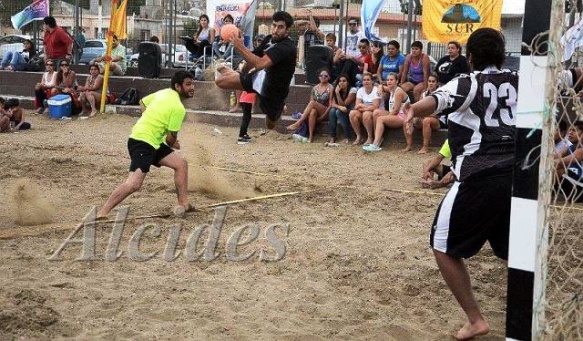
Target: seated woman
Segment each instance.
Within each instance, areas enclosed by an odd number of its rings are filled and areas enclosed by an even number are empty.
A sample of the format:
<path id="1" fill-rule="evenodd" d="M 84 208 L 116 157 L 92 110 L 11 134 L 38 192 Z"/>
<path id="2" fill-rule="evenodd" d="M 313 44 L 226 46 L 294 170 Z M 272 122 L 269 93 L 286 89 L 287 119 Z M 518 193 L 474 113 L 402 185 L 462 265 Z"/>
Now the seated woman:
<path id="1" fill-rule="evenodd" d="M 373 137 L 372 116 L 374 111 L 380 107 L 381 99 L 376 88 L 373 83 L 371 73 L 364 73 L 362 77 L 363 87 L 357 90 L 356 99 L 356 103 L 354 109 L 350 111 L 349 116 L 351 125 L 356 135 L 353 145 L 360 145 L 363 141 L 361 131 L 361 123 L 364 124 L 368 135 L 366 143 L 373 143 Z"/>
<path id="2" fill-rule="evenodd" d="M 50 97 L 52 89 L 56 86 L 56 78 L 55 65 L 54 61 L 49 59 L 45 65 L 47 71 L 42 75 L 40 82 L 35 85 L 35 102 L 38 108 L 37 113 L 42 114 L 48 106 L 45 101 Z"/>
<path id="3" fill-rule="evenodd" d="M 405 91 L 397 85 L 397 74 L 390 72 L 387 78 L 386 85 L 379 85 L 379 92 L 388 94 L 388 99 L 385 103 L 384 109 L 375 109 L 374 116 L 376 120 L 375 127 L 375 139 L 373 143 L 368 145 L 363 146 L 363 150 L 371 152 L 376 152 L 382 150 L 380 146 L 382 143 L 385 126 L 389 128 L 401 128 L 404 124 L 405 117 L 404 108 L 405 104 L 409 102 L 409 98 Z"/>
<path id="4" fill-rule="evenodd" d="M 406 58 L 401 76 L 401 86 L 405 92 L 413 91 L 415 102 L 419 100 L 423 91 L 427 88 L 427 82 L 430 72 L 430 61 L 428 56 L 422 52 L 423 48 L 423 44 L 419 41 L 414 41 L 411 45 L 411 53 Z"/>
<path id="5" fill-rule="evenodd" d="M 234 20 L 230 14 L 227 14 L 222 20 L 222 25 L 217 29 L 215 29 L 215 36 L 214 40 L 212 44 L 212 48 L 214 53 L 217 57 L 222 59 L 226 56 L 229 56 L 230 54 L 226 54 L 227 48 L 231 45 L 229 41 L 225 41 L 221 38 L 220 31 L 223 25 L 229 24 L 233 24 Z M 230 50 L 232 53 L 232 46 Z"/>
<path id="6" fill-rule="evenodd" d="M 28 63 L 30 59 L 36 56 L 36 50 L 33 42 L 29 39 L 25 39 L 23 43 L 23 52 L 9 51 L 5 53 L 0 64 L 0 70 L 22 71 L 25 70 Z"/>
<path id="7" fill-rule="evenodd" d="M 99 69 L 97 65 L 91 65 L 89 69 L 90 74 L 87 78 L 84 86 L 79 86 L 77 90 L 79 91 L 80 95 L 79 99 L 81 103 L 82 110 L 82 114 L 86 113 L 87 107 L 87 102 L 89 103 L 91 110 L 89 117 L 93 117 L 97 114 L 96 103 L 100 102 L 102 94 L 103 76 L 99 73 Z"/>
<path id="8" fill-rule="evenodd" d="M 368 72 L 372 73 L 373 79 L 377 83 L 382 83 L 382 81 L 379 81 L 377 76 L 381 61 L 384 55 L 383 51 L 383 47 L 379 41 L 372 41 L 370 46 L 371 54 L 371 63 L 368 67 Z"/>
<path id="9" fill-rule="evenodd" d="M 328 116 L 332 103 L 332 98 L 333 86 L 329 83 L 330 73 L 328 69 L 323 68 L 318 71 L 320 83 L 315 85 L 312 90 L 312 98 L 303 113 L 299 120 L 287 127 L 287 130 L 294 131 L 298 129 L 306 121 L 308 121 L 308 129 L 309 133 L 308 142 L 313 142 L 316 124 L 318 122 L 324 121 Z"/>
<path id="10" fill-rule="evenodd" d="M 379 67 L 377 71 L 377 79 L 379 83 L 386 81 L 389 73 L 392 72 L 398 74 L 397 80 L 401 80 L 401 75 L 405 61 L 405 56 L 400 53 L 400 45 L 396 40 L 391 40 L 387 45 L 387 49 L 388 53 L 382 57 L 380 63 Z"/>
<path id="11" fill-rule="evenodd" d="M 413 118 L 412 127 L 416 129 L 421 129 L 423 137 L 422 147 L 418 152 L 418 154 L 426 154 L 429 150 L 429 148 L 432 132 L 441 129 L 447 129 L 447 117 L 445 116 L 430 115 L 430 116 L 423 118 Z M 426 91 L 424 91 L 421 98 L 427 97 L 438 88 L 438 80 L 437 75 L 433 74 L 428 77 L 428 87 Z M 403 128 L 406 141 L 406 146 L 405 151 L 409 151 L 412 150 L 413 142 L 413 131 L 406 128 L 404 124 Z"/>
<path id="12" fill-rule="evenodd" d="M 12 130 L 14 131 L 23 130 L 27 130 L 31 128 L 31 123 L 25 122 L 24 111 L 20 104 L 19 100 L 15 98 L 10 98 L 12 99 L 7 100 L 3 106 L 4 110 L 9 118 L 11 122 Z"/>
<path id="13" fill-rule="evenodd" d="M 332 98 L 332 103 L 329 115 L 329 133 L 330 137 L 328 141 L 329 144 L 336 143 L 337 129 L 337 124 L 339 123 L 343 130 L 345 138 L 344 142 L 347 143 L 352 134 L 351 126 L 349 120 L 349 114 L 354 104 L 356 97 L 357 89 L 351 86 L 348 75 L 342 74 L 337 78 L 337 84 L 333 91 Z"/>
<path id="14" fill-rule="evenodd" d="M 210 19 L 206 14 L 202 14 L 199 18 L 199 24 L 198 29 L 193 38 L 188 38 L 190 37 L 183 38 L 184 44 L 188 51 L 192 53 L 194 58 L 198 58 L 202 56 L 205 52 L 205 47 L 210 46 L 214 39 L 214 30 L 210 25 Z"/>
<path id="15" fill-rule="evenodd" d="M 72 114 L 77 115 L 81 110 L 81 106 L 78 94 L 76 90 L 78 88 L 78 84 L 76 78 L 76 73 L 70 69 L 70 66 L 67 60 L 61 60 L 57 74 L 56 82 L 57 86 L 52 89 L 52 94 L 66 94 L 70 96 L 72 101 Z"/>

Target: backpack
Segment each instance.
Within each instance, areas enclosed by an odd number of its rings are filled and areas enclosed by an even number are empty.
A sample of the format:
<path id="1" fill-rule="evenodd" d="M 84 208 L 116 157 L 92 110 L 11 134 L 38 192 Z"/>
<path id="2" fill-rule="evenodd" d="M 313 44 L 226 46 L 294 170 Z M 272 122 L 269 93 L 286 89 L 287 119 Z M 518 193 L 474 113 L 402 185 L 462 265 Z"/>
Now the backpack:
<path id="1" fill-rule="evenodd" d="M 35 56 L 31 58 L 25 66 L 24 71 L 31 71 L 36 72 L 40 71 L 43 67 L 43 59 L 37 56 Z"/>
<path id="2" fill-rule="evenodd" d="M 139 97 L 137 89 L 133 88 L 129 88 L 124 91 L 124 92 L 115 102 L 115 104 L 124 105 L 137 105 L 139 102 Z"/>

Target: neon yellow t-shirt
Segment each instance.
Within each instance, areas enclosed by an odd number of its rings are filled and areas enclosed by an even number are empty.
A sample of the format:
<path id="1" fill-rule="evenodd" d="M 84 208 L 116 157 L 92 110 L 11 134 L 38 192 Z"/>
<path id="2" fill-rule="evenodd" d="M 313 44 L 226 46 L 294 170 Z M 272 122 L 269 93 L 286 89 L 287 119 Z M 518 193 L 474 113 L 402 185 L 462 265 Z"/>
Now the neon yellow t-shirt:
<path id="1" fill-rule="evenodd" d="M 448 139 L 446 139 L 439 152 L 439 154 L 443 156 L 444 158 L 449 159 L 451 158 L 451 151 L 449 146 Z"/>
<path id="2" fill-rule="evenodd" d="M 181 128 L 186 112 L 178 93 L 172 89 L 168 88 L 153 93 L 143 98 L 142 101 L 146 108 L 142 115 L 133 127 L 130 138 L 148 143 L 157 150 L 164 141 L 168 132 L 178 132 Z"/>

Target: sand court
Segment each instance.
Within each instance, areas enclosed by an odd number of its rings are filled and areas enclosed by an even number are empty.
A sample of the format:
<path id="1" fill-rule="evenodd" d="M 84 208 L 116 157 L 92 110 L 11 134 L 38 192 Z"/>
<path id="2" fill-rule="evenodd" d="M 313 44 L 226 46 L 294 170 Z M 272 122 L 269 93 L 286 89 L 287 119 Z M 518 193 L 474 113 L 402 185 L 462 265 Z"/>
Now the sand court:
<path id="1" fill-rule="evenodd" d="M 120 115 L 100 115 L 94 120 L 53 121 L 40 116 L 27 116 L 34 126 L 32 131 L 0 135 L 0 189 L 0 274 L 0 302 L 1 306 L 0 334 L 9 338 L 68 338 L 81 339 L 128 338 L 146 340 L 159 338 L 225 340 L 327 340 L 350 339 L 401 340 L 444 340 L 463 323 L 463 314 L 439 274 L 428 244 L 428 232 L 441 195 L 427 194 L 419 184 L 422 161 L 438 152 L 434 147 L 427 156 L 399 152 L 405 146 L 387 141 L 382 152 L 370 155 L 355 147 L 324 148 L 325 137 L 312 144 L 293 143 L 286 135 L 249 131 L 256 139 L 250 145 L 238 146 L 236 128 L 220 127 L 222 134 L 213 134 L 213 126 L 187 122 L 179 135 L 183 155 L 189 160 L 189 201 L 201 208 L 220 202 L 291 192 L 298 194 L 232 204 L 226 209 L 215 244 L 209 243 L 218 210 L 211 208 L 187 213 L 186 218 L 153 218 L 127 220 L 119 237 L 118 259 L 106 260 L 114 223 L 98 224 L 95 228 L 95 261 L 77 261 L 83 245 L 70 245 L 63 250 L 61 260 L 48 260 L 92 207 L 103 203 L 116 185 L 126 178 L 129 164 L 126 148 L 126 140 L 136 118 Z M 478 300 L 490 322 L 493 332 L 480 340 L 500 340 L 504 339 L 506 269 L 487 246 L 478 256 L 468 262 Z M 129 206 L 128 217 L 170 213 L 176 203 L 171 169 L 152 169 L 142 188 L 122 203 Z M 34 205 L 22 198 L 27 188 L 34 192 L 29 198 L 50 215 L 50 221 L 40 220 L 23 224 L 16 216 Z M 278 261 L 261 260 L 260 254 L 275 256 L 279 250 L 266 236 L 269 225 L 287 225 L 289 230 L 274 229 L 276 239 L 285 245 L 285 255 Z M 145 228 L 138 249 L 143 254 L 158 253 L 144 262 L 130 258 L 130 241 L 140 228 Z M 199 253 L 211 248 L 207 257 L 189 261 L 185 255 L 190 242 Z M 231 259 L 229 241 L 236 239 L 236 256 L 252 255 L 244 261 Z M 20 205 L 12 188 L 20 186 Z M 202 231 L 196 242 L 190 238 L 198 230 Z M 166 252 L 170 239 L 177 247 Z"/>

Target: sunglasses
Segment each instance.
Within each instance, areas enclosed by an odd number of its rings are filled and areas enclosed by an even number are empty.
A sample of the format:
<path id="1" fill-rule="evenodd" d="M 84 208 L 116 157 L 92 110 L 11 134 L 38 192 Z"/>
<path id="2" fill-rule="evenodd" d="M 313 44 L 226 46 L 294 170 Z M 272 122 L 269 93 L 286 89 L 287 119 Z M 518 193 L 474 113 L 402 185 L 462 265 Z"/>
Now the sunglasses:
<path id="1" fill-rule="evenodd" d="M 45 65 L 50 66 L 54 66 L 54 64 L 52 63 L 48 63 Z"/>
<path id="2" fill-rule="evenodd" d="M 61 67 L 66 66 L 68 66 L 68 64 L 60 64 Z"/>
<path id="3" fill-rule="evenodd" d="M 330 75 L 324 74 L 320 74 L 319 77 L 328 78 L 329 76 Z"/>

